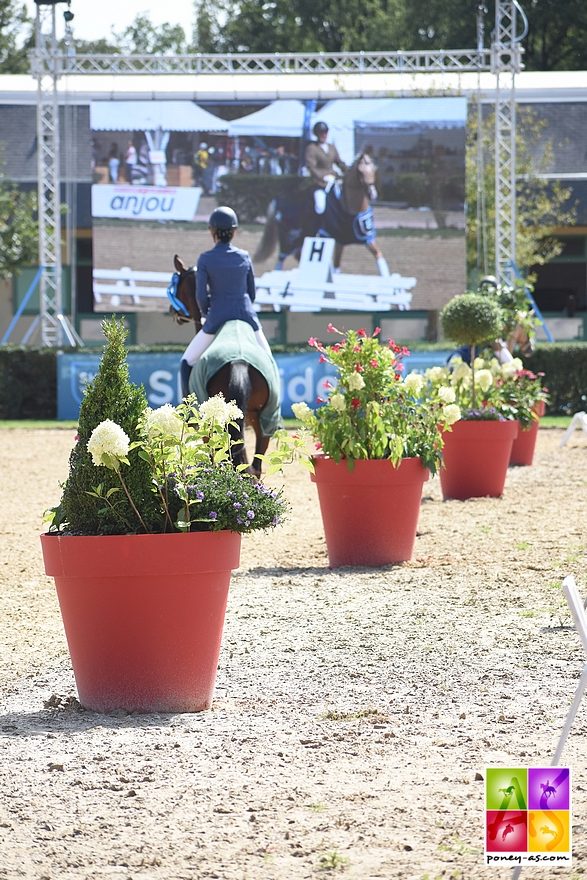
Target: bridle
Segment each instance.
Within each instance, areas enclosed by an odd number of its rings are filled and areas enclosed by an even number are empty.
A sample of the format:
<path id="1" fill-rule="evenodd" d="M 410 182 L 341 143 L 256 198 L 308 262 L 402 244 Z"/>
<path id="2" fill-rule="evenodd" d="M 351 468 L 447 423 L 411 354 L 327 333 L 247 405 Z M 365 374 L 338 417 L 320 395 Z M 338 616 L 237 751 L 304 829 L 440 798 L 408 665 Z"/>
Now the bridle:
<path id="1" fill-rule="evenodd" d="M 172 276 L 166 292 L 170 305 L 170 311 L 174 316 L 178 323 L 182 324 L 192 320 L 190 313 L 186 306 L 179 298 L 177 294 L 179 285 L 182 275 L 176 271 Z M 184 274 L 195 271 L 191 267 Z"/>

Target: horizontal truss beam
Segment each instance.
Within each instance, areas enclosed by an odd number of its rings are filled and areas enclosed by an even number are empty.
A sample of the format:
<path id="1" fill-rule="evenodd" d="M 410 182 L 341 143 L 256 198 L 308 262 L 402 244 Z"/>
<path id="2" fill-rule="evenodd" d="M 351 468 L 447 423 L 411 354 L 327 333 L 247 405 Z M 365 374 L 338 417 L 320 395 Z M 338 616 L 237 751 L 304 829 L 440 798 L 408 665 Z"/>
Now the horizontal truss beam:
<path id="1" fill-rule="evenodd" d="M 56 76 L 82 74 L 121 74 L 138 75 L 169 74 L 300 74 L 328 73 L 337 74 L 360 73 L 387 73 L 474 72 L 491 70 L 491 50 L 468 50 L 368 53 L 331 53 L 203 54 L 168 56 L 109 54 L 55 54 L 38 50 L 31 53 L 32 73 L 37 76 L 50 72 Z"/>

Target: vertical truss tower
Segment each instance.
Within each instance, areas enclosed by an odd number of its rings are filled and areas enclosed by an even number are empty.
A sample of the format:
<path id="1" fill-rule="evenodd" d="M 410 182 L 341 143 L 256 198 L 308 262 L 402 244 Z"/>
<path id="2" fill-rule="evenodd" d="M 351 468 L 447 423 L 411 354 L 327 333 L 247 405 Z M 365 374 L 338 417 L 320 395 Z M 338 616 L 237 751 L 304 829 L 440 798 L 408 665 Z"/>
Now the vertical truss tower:
<path id="1" fill-rule="evenodd" d="M 524 35 L 517 32 L 517 26 L 521 11 L 516 0 L 500 0 L 495 6 L 495 29 L 492 47 L 492 67 L 496 80 L 495 113 L 495 263 L 496 277 L 503 282 L 511 282 L 516 262 L 516 110 L 515 77 L 521 67 L 521 51 L 520 42 Z"/>
<path id="2" fill-rule="evenodd" d="M 421 52 L 350 53 L 197 55 L 172 57 L 62 54 L 57 44 L 55 6 L 71 0 L 36 0 L 36 41 L 32 59 L 32 74 L 37 80 L 38 191 L 39 213 L 39 261 L 42 268 L 39 312 L 42 344 L 51 347 L 61 346 L 66 338 L 71 346 L 81 341 L 62 312 L 62 274 L 60 200 L 60 166 L 58 80 L 62 74 L 174 75 L 253 74 L 272 74 L 280 76 L 304 73 L 448 73 L 493 71 L 496 80 L 495 171 L 496 224 L 496 275 L 502 280 L 510 279 L 515 261 L 516 211 L 515 202 L 515 151 L 516 117 L 515 76 L 520 68 L 520 42 L 525 34 L 517 35 L 518 17 L 525 18 L 516 0 L 495 0 L 495 29 L 490 53 L 481 46 L 474 50 L 449 50 Z"/>

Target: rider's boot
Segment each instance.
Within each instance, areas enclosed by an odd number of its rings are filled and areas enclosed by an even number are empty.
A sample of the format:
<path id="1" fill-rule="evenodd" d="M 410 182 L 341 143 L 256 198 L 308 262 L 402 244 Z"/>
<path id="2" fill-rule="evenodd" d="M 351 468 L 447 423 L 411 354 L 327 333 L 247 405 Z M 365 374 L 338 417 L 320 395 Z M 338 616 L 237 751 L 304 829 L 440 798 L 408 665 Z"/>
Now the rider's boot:
<path id="1" fill-rule="evenodd" d="M 377 258 L 377 265 L 380 275 L 385 277 L 389 277 L 390 273 L 389 267 L 384 257 L 382 256 Z"/>

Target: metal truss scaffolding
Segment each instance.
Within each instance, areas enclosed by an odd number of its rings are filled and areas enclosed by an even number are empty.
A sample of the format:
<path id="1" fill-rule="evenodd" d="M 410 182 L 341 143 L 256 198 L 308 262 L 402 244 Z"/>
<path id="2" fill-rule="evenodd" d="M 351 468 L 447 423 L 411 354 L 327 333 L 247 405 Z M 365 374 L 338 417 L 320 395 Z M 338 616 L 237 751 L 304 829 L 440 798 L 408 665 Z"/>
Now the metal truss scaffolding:
<path id="1" fill-rule="evenodd" d="M 408 52 L 366 53 L 259 54 L 159 56 L 137 55 L 78 55 L 74 52 L 63 53 L 58 47 L 55 28 L 55 5 L 70 0 L 36 0 L 36 48 L 32 54 L 32 73 L 38 84 L 37 121 L 38 145 L 38 188 L 40 231 L 40 264 L 43 269 L 40 296 L 41 339 L 45 346 L 60 346 L 65 335 L 71 345 L 75 335 L 62 313 L 61 280 L 61 244 L 59 158 L 59 114 L 57 83 L 61 75 L 164 75 L 272 74 L 278 75 L 327 73 L 333 75 L 360 73 L 412 74 L 433 73 L 493 72 L 496 79 L 496 147 L 495 170 L 496 224 L 496 274 L 501 278 L 508 277 L 515 259 L 515 74 L 520 68 L 520 38 L 516 33 L 518 17 L 523 15 L 516 0 L 496 0 L 495 27 L 491 49 Z"/>

